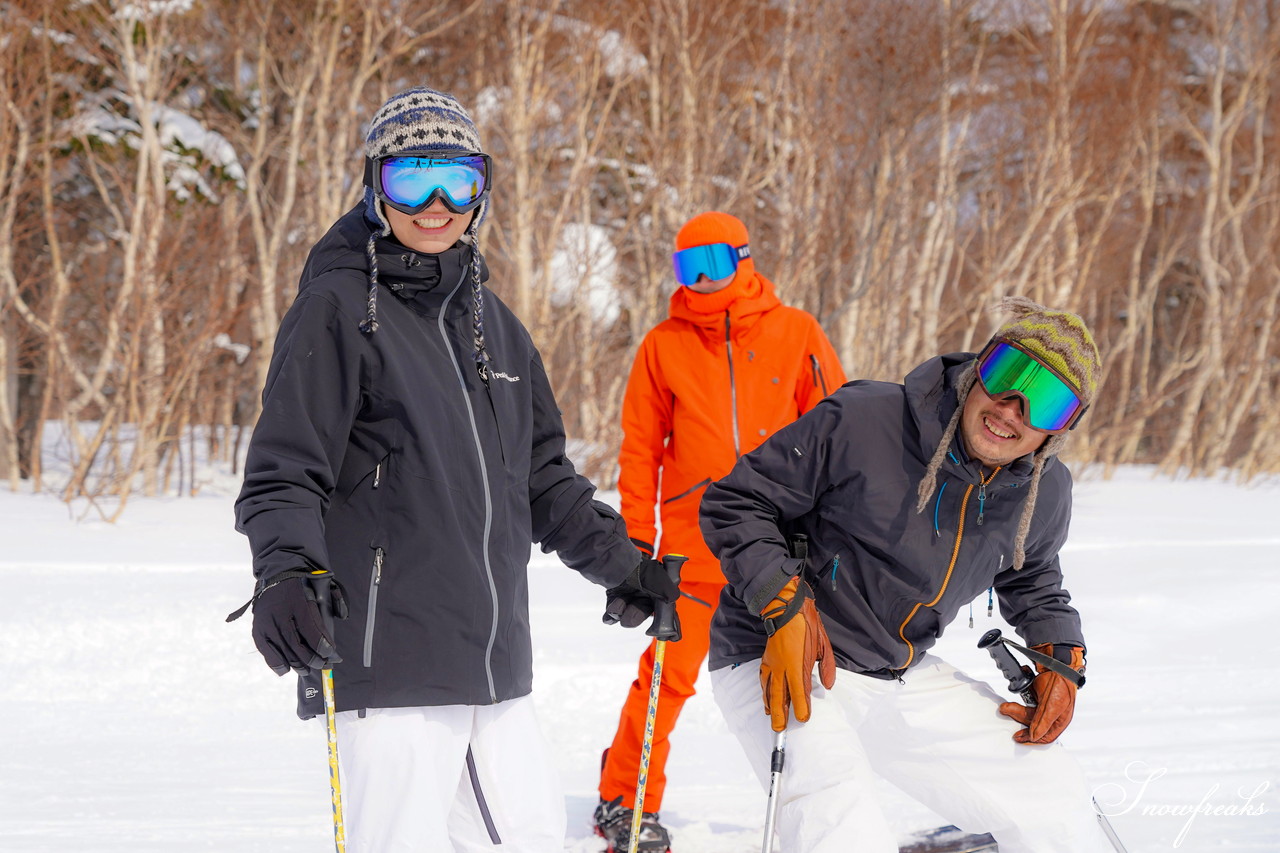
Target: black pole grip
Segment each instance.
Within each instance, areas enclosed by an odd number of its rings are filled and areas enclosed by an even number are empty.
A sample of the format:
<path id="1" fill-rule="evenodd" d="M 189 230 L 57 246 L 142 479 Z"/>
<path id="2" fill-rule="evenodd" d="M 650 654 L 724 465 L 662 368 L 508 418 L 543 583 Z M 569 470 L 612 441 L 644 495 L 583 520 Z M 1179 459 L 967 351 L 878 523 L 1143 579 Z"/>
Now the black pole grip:
<path id="1" fill-rule="evenodd" d="M 646 635 L 663 641 L 676 639 L 679 635 L 676 618 L 675 602 L 656 601 L 654 614 L 650 627 L 645 631 Z M 678 588 L 680 580 L 681 565 L 689 559 L 683 555 L 673 554 L 668 554 L 662 557 L 662 562 L 669 578 Z"/>
<path id="2" fill-rule="evenodd" d="M 1001 672 L 1007 679 L 1010 692 L 1021 694 L 1029 688 L 1035 677 L 1030 671 L 1020 665 L 1005 645 L 999 629 L 992 629 L 984 634 L 978 642 L 978 647 L 986 649 Z"/>

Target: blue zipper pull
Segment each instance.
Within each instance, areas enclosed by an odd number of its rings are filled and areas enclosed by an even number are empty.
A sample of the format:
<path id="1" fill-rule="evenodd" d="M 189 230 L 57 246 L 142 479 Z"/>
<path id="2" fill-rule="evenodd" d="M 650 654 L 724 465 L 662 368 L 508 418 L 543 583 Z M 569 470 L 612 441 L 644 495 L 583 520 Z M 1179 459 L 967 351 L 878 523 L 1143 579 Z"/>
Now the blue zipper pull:
<path id="1" fill-rule="evenodd" d="M 977 518 L 977 525 L 981 527 L 984 523 L 984 506 L 986 498 L 986 484 L 980 482 L 979 493 L 978 497 L 979 503 L 979 510 Z"/>
<path id="2" fill-rule="evenodd" d="M 833 592 L 836 588 L 837 573 L 840 559 L 838 554 L 833 559 L 832 568 L 829 579 L 830 588 Z"/>

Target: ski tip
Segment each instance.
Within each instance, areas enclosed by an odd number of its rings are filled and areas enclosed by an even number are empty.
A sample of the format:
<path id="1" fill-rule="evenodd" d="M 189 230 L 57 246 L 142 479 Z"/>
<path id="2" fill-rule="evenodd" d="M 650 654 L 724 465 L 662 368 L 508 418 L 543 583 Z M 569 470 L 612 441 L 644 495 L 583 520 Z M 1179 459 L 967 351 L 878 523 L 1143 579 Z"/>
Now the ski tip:
<path id="1" fill-rule="evenodd" d="M 998 850 L 995 841 L 989 834 L 970 834 L 954 826 L 946 826 L 917 833 L 904 844 L 900 845 L 899 853 L 984 853 Z"/>

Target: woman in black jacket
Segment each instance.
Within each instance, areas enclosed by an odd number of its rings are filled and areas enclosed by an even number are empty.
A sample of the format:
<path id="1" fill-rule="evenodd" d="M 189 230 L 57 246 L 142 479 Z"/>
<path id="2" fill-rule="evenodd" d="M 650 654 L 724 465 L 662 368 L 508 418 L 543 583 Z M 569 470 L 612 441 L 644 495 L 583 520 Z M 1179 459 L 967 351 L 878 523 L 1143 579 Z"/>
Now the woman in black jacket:
<path id="1" fill-rule="evenodd" d="M 538 353 L 522 323 L 484 284 L 489 275 L 476 237 L 488 205 L 493 166 L 465 109 L 450 95 L 418 87 L 393 96 L 374 116 L 365 143 L 365 199 L 337 221 L 309 254 L 297 298 L 282 321 L 236 507 L 237 527 L 249 537 L 255 561 L 254 638 L 269 665 L 280 675 L 292 668 L 300 674 L 299 713 L 305 718 L 320 712 L 318 671 L 332 666 L 351 851 L 450 850 L 454 843 L 501 844 L 511 850 L 559 849 L 564 843 L 564 809 L 552 762 L 533 719 L 527 565 L 532 541 L 602 587 L 629 627 L 677 593 L 656 562 L 643 560 L 614 510 L 593 499 L 594 488 L 568 461 L 560 414 Z"/>

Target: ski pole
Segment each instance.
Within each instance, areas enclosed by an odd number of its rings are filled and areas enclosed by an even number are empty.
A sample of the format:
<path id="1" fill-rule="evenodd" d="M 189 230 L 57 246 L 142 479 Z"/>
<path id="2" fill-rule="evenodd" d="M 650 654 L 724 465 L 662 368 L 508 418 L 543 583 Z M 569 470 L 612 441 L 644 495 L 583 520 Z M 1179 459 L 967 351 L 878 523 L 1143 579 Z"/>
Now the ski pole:
<path id="1" fill-rule="evenodd" d="M 785 759 L 786 731 L 784 727 L 783 731 L 774 733 L 774 742 L 770 762 L 770 782 L 768 796 L 762 853 L 772 853 L 777 814 L 780 798 L 780 788 Z M 804 534 L 796 534 L 790 537 L 788 547 L 790 556 L 802 561 L 801 573 L 803 573 L 803 564 L 807 561 L 808 549 L 808 536 Z"/>
<path id="2" fill-rule="evenodd" d="M 1031 688 L 1034 676 L 1030 668 L 1019 664 L 1008 647 L 1017 648 L 1054 671 L 1058 672 L 1079 686 L 1084 683 L 1084 677 L 1055 659 L 1025 648 L 1003 637 L 1000 629 L 992 629 L 984 634 L 977 643 L 979 647 L 987 650 L 1002 673 L 1008 680 L 1008 690 L 1017 693 L 1026 705 L 1033 708 L 1037 703 L 1035 695 Z M 1111 824 L 1094 799 L 1093 804 L 1099 825 L 1104 834 L 1118 853 L 1128 853 Z"/>
<path id="3" fill-rule="evenodd" d="M 1029 668 L 1019 664 L 1005 644 L 1000 629 L 992 629 L 984 634 L 978 641 L 978 647 L 987 650 L 997 667 L 1006 678 L 1010 692 L 1018 694 L 1026 704 L 1034 706 L 1036 702 L 1031 687 L 1034 677 Z"/>
<path id="4" fill-rule="evenodd" d="M 334 837 L 336 853 L 345 853 L 345 831 L 343 817 L 339 771 L 332 669 L 327 668 L 322 671 L 323 694 L 326 718 L 332 809 L 334 829 Z"/>
<path id="5" fill-rule="evenodd" d="M 992 629 L 984 634 L 978 642 L 978 646 L 987 650 L 1003 673 L 1009 680 L 1009 689 L 1022 695 L 1029 705 L 1035 705 L 1034 694 L 1028 699 L 1030 684 L 1035 678 L 1029 667 L 1019 666 L 1008 648 L 1016 649 L 1021 652 L 1034 663 L 1061 676 L 1077 687 L 1084 687 L 1086 680 L 1084 674 L 1050 656 L 1018 644 L 1002 636 L 1000 629 Z"/>
<path id="6" fill-rule="evenodd" d="M 656 602 L 652 622 L 646 634 L 656 639 L 654 667 L 651 682 L 641 756 L 633 810 L 633 815 L 628 849 L 630 853 L 637 853 L 643 814 L 643 803 L 647 782 L 648 772 L 666 643 L 670 640 L 678 640 L 679 635 L 674 602 Z M 684 555 L 668 554 L 661 559 L 670 580 L 679 586 L 681 565 L 688 559 Z"/>
<path id="7" fill-rule="evenodd" d="M 777 812 L 780 795 L 780 786 L 785 758 L 786 729 L 774 733 L 774 743 L 771 759 L 771 772 L 762 853 L 772 853 Z"/>
<path id="8" fill-rule="evenodd" d="M 1128 853 L 1108 819 L 1097 802 L 1096 798 L 1092 798 L 1093 806 L 1101 829 L 1118 853 Z"/>

